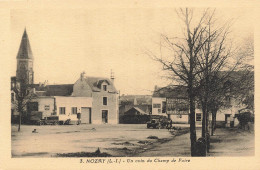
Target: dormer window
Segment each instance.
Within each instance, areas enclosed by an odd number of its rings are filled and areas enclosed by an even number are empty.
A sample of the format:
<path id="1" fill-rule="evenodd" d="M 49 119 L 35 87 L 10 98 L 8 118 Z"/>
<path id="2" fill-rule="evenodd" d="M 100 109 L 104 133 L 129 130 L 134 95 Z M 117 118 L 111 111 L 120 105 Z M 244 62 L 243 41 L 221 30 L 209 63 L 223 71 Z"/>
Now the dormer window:
<path id="1" fill-rule="evenodd" d="M 107 85 L 103 85 L 103 91 L 107 91 Z"/>

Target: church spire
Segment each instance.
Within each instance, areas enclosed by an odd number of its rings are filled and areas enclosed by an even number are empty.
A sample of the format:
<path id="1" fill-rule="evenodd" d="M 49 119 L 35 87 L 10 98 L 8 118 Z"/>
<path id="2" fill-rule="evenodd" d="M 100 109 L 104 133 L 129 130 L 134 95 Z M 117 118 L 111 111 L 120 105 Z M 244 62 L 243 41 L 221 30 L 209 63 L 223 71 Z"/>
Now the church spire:
<path id="1" fill-rule="evenodd" d="M 26 30 L 26 28 L 25 28 L 22 38 L 20 45 L 20 47 L 17 55 L 17 59 L 33 59 L 33 55 L 31 49 L 29 40 Z"/>
<path id="2" fill-rule="evenodd" d="M 17 63 L 16 78 L 20 83 L 25 85 L 28 84 L 32 84 L 34 83 L 34 79 L 33 62 L 33 57 L 30 45 L 28 36 L 25 28 L 22 38 L 19 50 L 17 56 Z"/>

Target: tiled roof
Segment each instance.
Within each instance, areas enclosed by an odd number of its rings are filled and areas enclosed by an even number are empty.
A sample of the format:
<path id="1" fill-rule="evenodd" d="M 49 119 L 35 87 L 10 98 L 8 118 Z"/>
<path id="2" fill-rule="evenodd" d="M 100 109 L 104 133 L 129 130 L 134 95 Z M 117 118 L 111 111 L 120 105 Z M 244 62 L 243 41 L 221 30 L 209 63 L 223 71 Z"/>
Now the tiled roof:
<path id="1" fill-rule="evenodd" d="M 72 94 L 73 90 L 73 84 L 64 84 L 60 85 L 47 85 L 46 88 L 47 88 L 46 95 L 49 96 L 70 96 Z"/>
<path id="2" fill-rule="evenodd" d="M 73 84 L 65 84 L 53 85 L 49 85 L 43 86 L 38 84 L 34 84 L 33 86 L 35 89 L 37 95 L 40 96 L 70 96 L 72 94 L 73 90 Z"/>

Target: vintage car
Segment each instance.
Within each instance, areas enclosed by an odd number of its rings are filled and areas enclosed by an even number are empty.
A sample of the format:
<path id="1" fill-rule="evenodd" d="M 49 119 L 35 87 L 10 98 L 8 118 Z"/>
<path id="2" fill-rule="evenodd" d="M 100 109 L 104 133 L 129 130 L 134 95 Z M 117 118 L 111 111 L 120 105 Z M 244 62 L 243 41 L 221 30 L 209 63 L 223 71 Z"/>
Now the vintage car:
<path id="1" fill-rule="evenodd" d="M 150 127 L 159 129 L 163 128 L 167 128 L 167 127 L 169 124 L 170 120 L 168 118 L 164 117 L 158 117 L 156 118 L 150 118 L 152 119 L 148 122 L 147 123 L 147 128 L 152 128 Z"/>

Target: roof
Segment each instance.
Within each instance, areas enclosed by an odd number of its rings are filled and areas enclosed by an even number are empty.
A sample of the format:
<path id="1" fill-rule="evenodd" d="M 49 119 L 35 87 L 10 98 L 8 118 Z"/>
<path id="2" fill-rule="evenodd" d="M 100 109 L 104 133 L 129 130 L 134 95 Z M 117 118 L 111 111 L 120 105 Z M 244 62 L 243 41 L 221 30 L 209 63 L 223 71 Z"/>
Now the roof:
<path id="1" fill-rule="evenodd" d="M 138 105 L 151 105 L 152 103 L 152 96 L 150 95 L 123 95 L 121 96 L 120 97 L 120 104 L 131 104 L 135 105 L 133 104 Z"/>
<path id="2" fill-rule="evenodd" d="M 159 88 L 158 88 L 154 91 L 153 96 L 153 97 L 157 97 L 172 98 L 179 98 L 186 99 L 188 97 L 187 88 L 186 86 L 178 86 L 174 85 L 170 85 L 165 87 Z"/>
<path id="3" fill-rule="evenodd" d="M 73 84 L 65 84 L 53 85 L 49 85 L 43 86 L 38 84 L 34 84 L 33 87 L 35 88 L 36 92 L 37 95 L 40 96 L 70 96 L 72 94 L 73 90 Z"/>
<path id="4" fill-rule="evenodd" d="M 20 45 L 20 46 L 17 56 L 18 59 L 33 59 L 33 56 L 32 51 L 30 45 L 29 39 L 25 28 L 22 38 Z"/>
<path id="5" fill-rule="evenodd" d="M 110 79 L 101 77 L 87 77 L 85 78 L 84 78 L 88 85 L 89 85 L 93 92 L 100 92 L 101 90 L 101 86 L 102 82 L 106 81 L 110 86 L 111 84 L 111 89 L 107 92 L 116 93 L 117 93 L 116 87 L 115 89 L 113 82 Z"/>
<path id="6" fill-rule="evenodd" d="M 146 112 L 137 107 L 132 107 L 132 108 L 125 112 L 125 114 L 127 114 L 133 110 L 135 110 L 139 112 L 141 114 L 148 114 Z"/>

